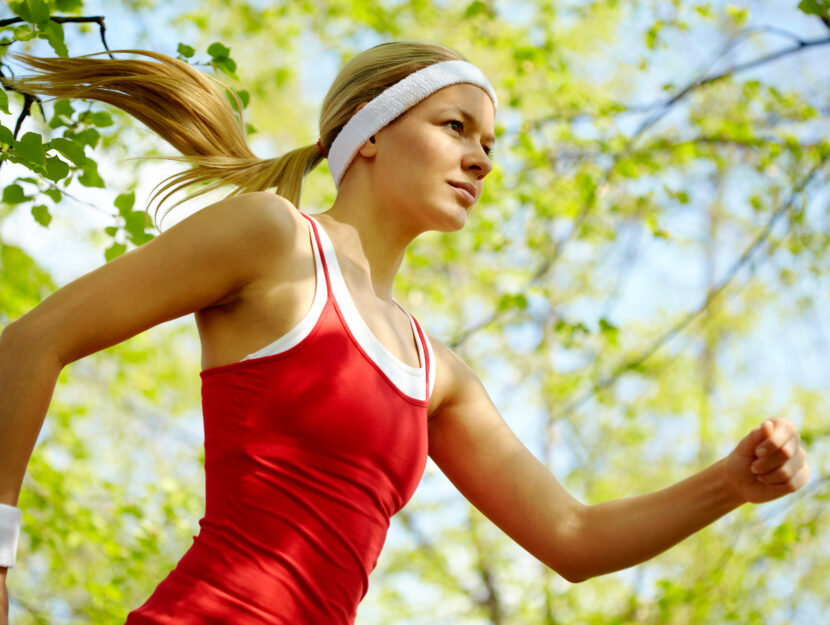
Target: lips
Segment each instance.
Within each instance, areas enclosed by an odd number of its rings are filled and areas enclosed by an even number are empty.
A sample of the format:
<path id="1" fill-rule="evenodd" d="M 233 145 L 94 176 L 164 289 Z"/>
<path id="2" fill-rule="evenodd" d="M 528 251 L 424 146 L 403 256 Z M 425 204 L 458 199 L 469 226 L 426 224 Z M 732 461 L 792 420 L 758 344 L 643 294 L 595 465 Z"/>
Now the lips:
<path id="1" fill-rule="evenodd" d="M 465 190 L 476 200 L 478 196 L 476 186 L 470 183 L 453 181 L 449 181 L 449 185 Z"/>

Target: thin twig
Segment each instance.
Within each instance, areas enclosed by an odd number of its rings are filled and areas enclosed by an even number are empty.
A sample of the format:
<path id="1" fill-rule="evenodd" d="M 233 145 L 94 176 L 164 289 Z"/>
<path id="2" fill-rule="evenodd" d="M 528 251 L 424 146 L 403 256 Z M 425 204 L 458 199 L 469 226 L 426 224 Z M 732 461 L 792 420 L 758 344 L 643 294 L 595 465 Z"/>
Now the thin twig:
<path id="1" fill-rule="evenodd" d="M 763 30 L 787 36 L 798 43 L 794 46 L 745 63 L 734 66 L 714 76 L 707 77 L 703 75 L 691 82 L 669 99 L 653 105 L 646 105 L 645 109 L 659 107 L 663 109 L 643 122 L 627 141 L 625 147 L 613 157 L 613 161 L 603 176 L 603 181 L 597 187 L 606 182 L 617 163 L 620 159 L 631 154 L 634 144 L 645 131 L 667 114 L 671 107 L 697 88 L 724 79 L 730 75 L 777 59 L 812 46 L 830 44 L 830 38 L 810 40 L 804 40 L 792 33 L 773 27 L 762 27 L 755 29 L 747 29 L 737 34 L 727 42 L 717 56 L 718 60 L 741 39 L 752 33 Z M 561 256 L 566 246 L 573 238 L 593 208 L 593 204 L 586 204 L 574 221 L 574 225 L 566 236 L 555 243 L 553 253 L 542 262 L 524 288 L 531 286 L 539 282 L 554 266 Z M 502 318 L 510 311 L 494 310 L 490 315 L 475 324 L 464 329 L 446 343 L 451 349 L 455 349 L 477 332 Z M 531 127 L 540 125 L 549 119 L 531 122 Z"/>
<path id="2" fill-rule="evenodd" d="M 97 23 L 99 27 L 99 32 L 102 43 L 105 49 L 110 53 L 110 49 L 107 43 L 105 35 L 106 28 L 104 22 L 105 16 L 86 16 L 72 17 L 50 16 L 49 20 L 59 23 Z M 0 20 L 0 28 L 17 23 L 25 22 L 22 18 L 17 17 L 15 18 L 8 18 Z M 111 59 L 115 59 L 111 53 L 109 55 Z"/>
<path id="3" fill-rule="evenodd" d="M 612 385 L 623 373 L 639 366 L 653 355 L 661 347 L 680 332 L 708 308 L 711 302 L 722 293 L 740 271 L 752 258 L 763 243 L 767 241 L 775 224 L 792 206 L 796 199 L 828 161 L 830 156 L 825 156 L 796 187 L 787 200 L 770 218 L 764 228 L 734 263 L 720 283 L 709 291 L 701 304 L 670 328 L 652 341 L 650 345 L 634 358 L 618 365 L 609 376 L 592 384 L 591 388 L 580 397 L 564 406 L 554 418 L 577 410 L 598 392 Z"/>
<path id="4" fill-rule="evenodd" d="M 437 548 L 430 538 L 420 530 L 415 523 L 412 513 L 405 509 L 396 514 L 399 520 L 414 539 L 420 551 L 431 559 L 437 564 L 439 569 L 450 579 L 459 590 L 471 598 L 472 601 L 477 602 L 474 590 L 468 587 L 447 568 L 444 556 L 441 551 Z"/>
<path id="5" fill-rule="evenodd" d="M 654 109 L 664 109 L 655 115 L 656 119 L 646 121 L 633 136 L 637 136 L 644 130 L 666 114 L 666 109 L 684 98 L 692 91 L 704 85 L 721 80 L 731 75 L 800 51 L 809 47 L 830 44 L 830 38 L 811 40 L 804 40 L 795 34 L 773 26 L 764 26 L 742 30 L 730 39 L 707 65 L 710 67 L 727 53 L 738 43 L 749 35 L 764 32 L 785 36 L 795 42 L 793 46 L 743 64 L 736 65 L 714 76 L 705 77 L 706 71 L 699 73 L 699 77 L 693 80 L 668 99 L 637 105 L 616 104 L 611 115 L 619 115 L 635 113 L 644 113 Z M 535 120 L 529 123 L 531 129 L 537 129 L 546 123 L 553 121 L 572 121 L 579 118 L 592 116 L 583 110 L 569 114 L 560 114 Z"/>
<path id="6" fill-rule="evenodd" d="M 799 39 L 797 45 L 792 46 L 742 64 L 736 65 L 718 74 L 712 76 L 699 78 L 689 83 L 661 105 L 662 110 L 656 113 L 644 121 L 637 129 L 631 139 L 636 139 L 669 112 L 670 107 L 677 103 L 698 88 L 721 80 L 732 75 L 781 58 L 790 54 L 801 51 L 809 47 L 830 44 L 830 38 L 804 41 Z"/>

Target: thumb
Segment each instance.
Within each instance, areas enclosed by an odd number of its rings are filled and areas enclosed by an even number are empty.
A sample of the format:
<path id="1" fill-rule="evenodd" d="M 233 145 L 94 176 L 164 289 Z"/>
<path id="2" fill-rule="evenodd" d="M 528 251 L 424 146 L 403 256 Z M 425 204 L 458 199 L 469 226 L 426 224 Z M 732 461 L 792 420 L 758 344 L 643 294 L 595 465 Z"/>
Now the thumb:
<path id="1" fill-rule="evenodd" d="M 744 458 L 751 459 L 755 459 L 755 451 L 758 446 L 771 435 L 774 429 L 774 424 L 771 420 L 767 419 L 748 433 L 737 445 L 733 453 Z"/>

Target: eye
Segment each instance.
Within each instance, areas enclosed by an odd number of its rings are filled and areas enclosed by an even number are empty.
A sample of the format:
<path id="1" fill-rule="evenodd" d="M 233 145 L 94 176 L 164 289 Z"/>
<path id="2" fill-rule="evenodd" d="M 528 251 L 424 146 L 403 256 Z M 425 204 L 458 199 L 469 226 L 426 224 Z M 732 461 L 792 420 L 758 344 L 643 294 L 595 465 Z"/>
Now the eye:
<path id="1" fill-rule="evenodd" d="M 492 158 L 493 154 L 493 148 L 492 148 L 488 146 L 482 146 L 486 155 L 490 158 Z"/>
<path id="2" fill-rule="evenodd" d="M 457 124 L 458 126 L 458 131 L 461 132 L 463 128 L 463 124 L 461 121 L 457 120 L 449 120 L 445 122 L 445 126 L 447 124 Z"/>

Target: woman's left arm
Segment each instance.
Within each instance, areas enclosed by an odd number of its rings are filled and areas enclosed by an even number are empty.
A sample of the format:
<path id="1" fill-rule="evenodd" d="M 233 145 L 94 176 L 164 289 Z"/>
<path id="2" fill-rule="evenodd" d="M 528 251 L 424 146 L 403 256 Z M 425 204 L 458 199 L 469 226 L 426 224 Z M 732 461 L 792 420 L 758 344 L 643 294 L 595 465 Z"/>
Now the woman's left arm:
<path id="1" fill-rule="evenodd" d="M 795 491 L 808 481 L 809 470 L 797 431 L 787 419 L 768 419 L 749 433 L 727 457 L 679 483 L 654 493 L 586 506 L 574 499 L 545 467 L 527 449 L 504 422 L 480 381 L 463 361 L 435 339 L 438 377 L 429 425 L 429 455 L 468 500 L 526 550 L 572 583 L 634 565 L 658 554 L 746 502 L 762 503 Z"/>

